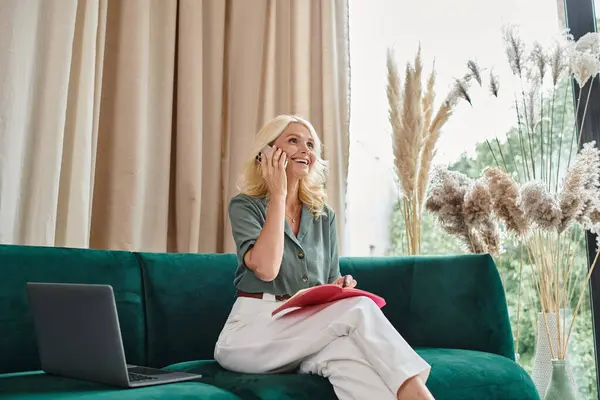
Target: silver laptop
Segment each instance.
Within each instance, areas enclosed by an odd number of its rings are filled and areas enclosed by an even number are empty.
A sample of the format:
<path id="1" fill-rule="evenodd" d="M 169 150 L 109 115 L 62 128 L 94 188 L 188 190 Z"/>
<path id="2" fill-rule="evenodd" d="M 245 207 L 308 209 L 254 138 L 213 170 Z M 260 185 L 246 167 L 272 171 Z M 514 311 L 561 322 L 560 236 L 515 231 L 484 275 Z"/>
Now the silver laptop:
<path id="1" fill-rule="evenodd" d="M 67 284 L 45 283 L 27 283 L 27 292 L 34 323 L 42 368 L 46 373 L 71 378 L 97 382 L 126 388 L 146 386 L 185 381 L 201 378 L 201 375 L 178 372 L 173 372 L 127 364 L 124 351 L 113 290 L 110 285 Z"/>

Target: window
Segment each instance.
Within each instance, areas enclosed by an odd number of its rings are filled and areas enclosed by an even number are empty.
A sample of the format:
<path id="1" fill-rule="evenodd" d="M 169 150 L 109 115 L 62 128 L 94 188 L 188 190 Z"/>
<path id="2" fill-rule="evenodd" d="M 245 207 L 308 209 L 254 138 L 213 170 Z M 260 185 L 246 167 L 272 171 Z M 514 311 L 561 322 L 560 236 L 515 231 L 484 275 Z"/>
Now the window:
<path id="1" fill-rule="evenodd" d="M 501 78 L 509 75 L 501 32 L 503 24 L 508 23 L 522 26 L 530 36 L 543 38 L 558 32 L 560 20 L 557 6 L 545 0 L 496 0 L 485 2 L 474 0 L 459 0 L 455 1 L 431 0 L 411 3 L 409 13 L 405 1 L 385 0 L 370 1 L 350 0 L 351 85 L 352 89 L 348 202 L 347 246 L 344 252 L 349 255 L 369 255 L 369 244 L 376 245 L 378 255 L 384 255 L 389 247 L 389 218 L 398 194 L 394 183 L 393 160 L 386 93 L 386 52 L 389 47 L 394 49 L 399 69 L 412 60 L 420 42 L 424 61 L 424 71 L 428 73 L 434 60 L 437 74 L 437 96 L 441 97 L 446 93 L 454 78 L 464 73 L 466 62 L 473 58 L 485 69 L 495 65 L 494 70 Z M 506 95 L 497 100 L 488 95 L 485 89 L 472 91 L 474 109 L 462 104 L 446 126 L 439 142 L 436 163 L 453 163 L 464 153 L 472 156 L 477 144 L 485 139 L 504 135 L 515 122 L 511 95 L 504 86 L 508 84 L 504 78 L 501 93 Z"/>
<path id="2" fill-rule="evenodd" d="M 394 211 L 399 197 L 395 177 L 392 148 L 391 128 L 388 120 L 386 52 L 392 47 L 401 75 L 407 62 L 412 62 L 420 43 L 425 74 L 430 71 L 435 60 L 437 98 L 444 98 L 455 78 L 465 75 L 467 60 L 475 60 L 488 76 L 491 67 L 500 80 L 500 93 L 498 98 L 491 96 L 486 88 L 474 85 L 470 94 L 474 106 L 462 101 L 446 125 L 437 146 L 438 152 L 433 164 L 447 164 L 466 173 L 481 175 L 480 165 L 491 164 L 486 145 L 486 138 L 494 145 L 496 137 L 502 142 L 515 125 L 514 94 L 519 87 L 512 81 L 501 30 L 507 23 L 517 26 L 527 41 L 535 39 L 545 42 L 566 26 L 565 8 L 580 6 L 589 0 L 548 1 L 544 0 L 458 0 L 454 1 L 434 0 L 408 3 L 396 0 L 350 0 L 351 101 L 350 156 L 344 255 L 353 256 L 380 256 L 400 254 L 394 227 L 398 222 Z M 593 343 L 592 311 L 587 296 L 578 316 L 569 350 L 569 358 L 577 386 L 584 399 L 597 399 L 596 356 Z M 519 343 L 520 363 L 528 372 L 532 372 L 536 325 L 535 307 L 528 307 L 519 322 Z M 423 253 L 460 253 L 457 241 L 441 232 L 434 226 L 432 217 L 424 217 L 423 225 L 428 224 L 430 243 L 424 243 Z M 516 281 L 509 279 L 506 284 L 511 319 L 516 329 L 515 309 L 517 288 Z M 572 97 L 564 97 L 567 106 L 572 110 Z M 584 279 L 584 269 L 578 279 Z M 585 251 L 581 262 L 585 265 Z"/>

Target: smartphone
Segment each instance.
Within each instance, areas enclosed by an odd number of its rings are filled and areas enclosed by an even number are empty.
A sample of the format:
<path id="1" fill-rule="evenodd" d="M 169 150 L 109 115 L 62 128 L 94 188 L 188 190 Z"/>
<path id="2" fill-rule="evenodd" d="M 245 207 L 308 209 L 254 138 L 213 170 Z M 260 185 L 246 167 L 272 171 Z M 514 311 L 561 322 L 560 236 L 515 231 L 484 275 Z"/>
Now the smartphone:
<path id="1" fill-rule="evenodd" d="M 267 145 L 263 147 L 263 149 L 258 154 L 256 157 L 257 162 L 260 163 L 261 163 L 261 155 L 263 154 L 267 155 L 272 156 L 274 152 L 273 148 L 269 145 Z M 289 160 L 286 159 L 284 164 L 283 167 L 284 169 L 287 168 L 288 162 Z"/>
<path id="2" fill-rule="evenodd" d="M 269 155 L 269 156 L 273 154 L 274 150 L 273 149 L 270 145 L 267 145 L 262 148 L 261 153 L 260 151 L 256 157 L 256 159 L 260 164 L 262 154 Z"/>

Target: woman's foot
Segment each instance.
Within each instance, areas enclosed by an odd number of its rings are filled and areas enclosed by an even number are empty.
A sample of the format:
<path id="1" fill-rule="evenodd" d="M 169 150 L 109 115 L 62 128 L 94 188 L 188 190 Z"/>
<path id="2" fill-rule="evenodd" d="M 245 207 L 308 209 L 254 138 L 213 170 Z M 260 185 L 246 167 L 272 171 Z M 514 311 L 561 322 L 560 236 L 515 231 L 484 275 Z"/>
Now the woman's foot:
<path id="1" fill-rule="evenodd" d="M 398 391 L 397 396 L 398 400 L 434 400 L 434 398 L 426 386 L 422 378 L 418 375 L 409 379 L 402 385 Z"/>

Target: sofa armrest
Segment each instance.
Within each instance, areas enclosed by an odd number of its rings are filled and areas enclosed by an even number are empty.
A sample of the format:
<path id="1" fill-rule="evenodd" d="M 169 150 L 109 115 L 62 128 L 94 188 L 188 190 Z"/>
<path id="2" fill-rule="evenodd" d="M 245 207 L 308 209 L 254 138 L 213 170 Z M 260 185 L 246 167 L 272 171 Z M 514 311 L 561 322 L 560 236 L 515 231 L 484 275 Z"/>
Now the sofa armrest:
<path id="1" fill-rule="evenodd" d="M 382 311 L 412 347 L 420 347 L 467 349 L 493 353 L 515 360 L 513 338 L 503 286 L 493 259 L 488 254 L 477 255 L 470 254 L 450 256 L 417 256 L 401 257 L 345 258 L 342 263 L 342 273 L 349 273 L 355 276 L 361 288 L 372 291 L 384 297 L 388 303 Z"/>

